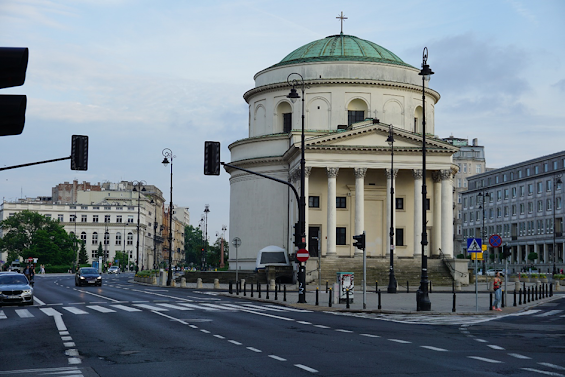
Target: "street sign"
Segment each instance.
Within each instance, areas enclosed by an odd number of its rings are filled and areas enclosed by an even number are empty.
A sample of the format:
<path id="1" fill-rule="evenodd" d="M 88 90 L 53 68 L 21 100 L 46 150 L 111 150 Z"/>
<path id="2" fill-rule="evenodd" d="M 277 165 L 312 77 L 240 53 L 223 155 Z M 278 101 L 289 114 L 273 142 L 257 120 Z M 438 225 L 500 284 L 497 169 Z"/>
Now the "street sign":
<path id="1" fill-rule="evenodd" d="M 241 239 L 238 237 L 236 237 L 232 239 L 232 245 L 236 247 L 237 249 L 240 245 L 241 247 Z"/>
<path id="2" fill-rule="evenodd" d="M 491 247 L 500 247 L 502 244 L 502 240 L 500 236 L 496 234 L 494 235 L 492 235 L 489 239 L 489 243 Z"/>
<path id="3" fill-rule="evenodd" d="M 306 262 L 309 258 L 309 252 L 305 249 L 299 249 L 296 255 L 296 259 L 300 262 Z"/>
<path id="4" fill-rule="evenodd" d="M 482 243 L 482 239 L 480 238 L 468 238 L 467 241 L 467 252 L 482 252 L 482 246 L 481 248 Z"/>
<path id="5" fill-rule="evenodd" d="M 483 253 L 473 252 L 471 255 L 471 260 L 483 260 Z"/>

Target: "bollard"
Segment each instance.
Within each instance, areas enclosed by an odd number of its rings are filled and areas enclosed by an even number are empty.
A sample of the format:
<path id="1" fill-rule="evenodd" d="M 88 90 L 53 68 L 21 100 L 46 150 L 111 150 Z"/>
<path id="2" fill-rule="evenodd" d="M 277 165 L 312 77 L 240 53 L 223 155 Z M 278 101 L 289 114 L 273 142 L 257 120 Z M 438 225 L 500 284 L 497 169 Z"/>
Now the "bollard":
<path id="1" fill-rule="evenodd" d="M 381 303 L 381 292 L 379 289 L 378 294 L 378 309 L 380 310 L 382 308 Z"/>
<path id="2" fill-rule="evenodd" d="M 504 308 L 505 306 L 505 295 L 503 291 L 501 297 L 501 308 Z"/>
<path id="3" fill-rule="evenodd" d="M 492 310 L 493 306 L 493 296 L 492 292 L 489 292 L 489 310 Z"/>
<path id="4" fill-rule="evenodd" d="M 534 301 L 538 300 L 539 296 L 538 298 L 538 287 L 537 284 L 534 288 L 533 293 L 533 301 Z"/>
<path id="5" fill-rule="evenodd" d="M 254 297 L 253 287 L 253 283 L 251 281 L 250 286 L 250 297 Z"/>
<path id="6" fill-rule="evenodd" d="M 247 296 L 246 287 L 247 284 L 244 280 L 243 283 L 243 295 L 246 296 Z"/>
<path id="7" fill-rule="evenodd" d="M 520 287 L 519 291 L 519 295 L 518 293 L 519 300 L 518 305 L 522 305 L 522 290 Z"/>
<path id="8" fill-rule="evenodd" d="M 328 298 L 329 296 L 328 306 L 331 307 L 332 307 L 332 288 L 329 288 L 329 294 Z"/>
<path id="9" fill-rule="evenodd" d="M 266 289 L 266 299 L 268 300 L 270 299 L 269 294 L 269 285 L 267 282 Z"/>
<path id="10" fill-rule="evenodd" d="M 275 300 L 278 300 L 278 286 L 275 286 Z"/>
<path id="11" fill-rule="evenodd" d="M 286 285 L 284 285 L 283 288 L 284 289 L 283 294 L 283 301 L 287 302 L 286 301 Z"/>
<path id="12" fill-rule="evenodd" d="M 549 288 L 549 297 L 553 297 L 553 284 L 551 284 Z"/>
<path id="13" fill-rule="evenodd" d="M 457 293 L 453 292 L 453 303 L 452 312 L 455 313 L 456 311 L 456 294 Z"/>
<path id="14" fill-rule="evenodd" d="M 531 301 L 531 290 L 529 286 L 527 289 L 528 293 L 527 291 L 527 302 L 530 303 Z"/>
<path id="15" fill-rule="evenodd" d="M 219 279 L 214 279 L 214 289 L 220 289 L 220 286 Z"/>
<path id="16" fill-rule="evenodd" d="M 432 282 L 430 279 L 429 284 L 429 293 L 432 293 Z"/>
<path id="17" fill-rule="evenodd" d="M 240 291 L 240 287 L 239 283 L 241 282 L 237 281 L 235 282 L 236 290 L 236 295 L 239 295 Z"/>
<path id="18" fill-rule="evenodd" d="M 197 288 L 203 288 L 202 279 L 203 278 L 197 278 Z"/>
<path id="19" fill-rule="evenodd" d="M 316 287 L 316 298 L 315 305 L 318 306 L 319 306 L 319 287 Z"/>
<path id="20" fill-rule="evenodd" d="M 513 306 L 517 306 L 516 295 L 516 290 L 514 290 L 513 295 Z"/>
<path id="21" fill-rule="evenodd" d="M 232 281 L 229 281 L 229 294 L 233 294 L 233 292 Z"/>
<path id="22" fill-rule="evenodd" d="M 455 281 L 452 281 L 452 293 L 456 292 L 455 291 Z"/>
<path id="23" fill-rule="evenodd" d="M 258 298 L 261 298 L 261 285 L 258 281 L 257 283 L 257 286 Z"/>
<path id="24" fill-rule="evenodd" d="M 326 282 L 326 293 L 327 295 L 329 288 L 329 284 L 327 280 Z"/>
<path id="25" fill-rule="evenodd" d="M 407 293 L 409 293 L 409 281 L 407 281 Z"/>
<path id="26" fill-rule="evenodd" d="M 348 309 L 350 308 L 349 295 L 349 289 L 346 289 L 346 308 Z"/>

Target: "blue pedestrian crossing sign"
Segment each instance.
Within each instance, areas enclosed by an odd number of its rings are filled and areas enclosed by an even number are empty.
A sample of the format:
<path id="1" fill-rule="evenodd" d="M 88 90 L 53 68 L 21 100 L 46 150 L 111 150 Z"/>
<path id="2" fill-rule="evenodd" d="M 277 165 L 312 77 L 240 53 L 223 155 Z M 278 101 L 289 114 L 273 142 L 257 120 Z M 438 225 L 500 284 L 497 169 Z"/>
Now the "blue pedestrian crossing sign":
<path id="1" fill-rule="evenodd" d="M 467 252 L 482 252 L 482 239 L 480 238 L 467 238 Z"/>

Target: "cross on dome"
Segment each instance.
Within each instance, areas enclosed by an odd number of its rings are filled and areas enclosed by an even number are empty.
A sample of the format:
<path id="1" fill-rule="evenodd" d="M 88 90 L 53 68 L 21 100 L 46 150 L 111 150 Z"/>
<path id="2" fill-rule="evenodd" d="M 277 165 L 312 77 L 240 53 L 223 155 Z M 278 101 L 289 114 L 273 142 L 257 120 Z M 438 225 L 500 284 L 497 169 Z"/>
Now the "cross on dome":
<path id="1" fill-rule="evenodd" d="M 336 19 L 340 19 L 341 21 L 341 33 L 343 33 L 343 22 L 346 18 L 347 19 L 349 18 L 345 17 L 344 18 L 343 11 L 341 11 L 341 15 L 337 17 L 336 18 Z"/>

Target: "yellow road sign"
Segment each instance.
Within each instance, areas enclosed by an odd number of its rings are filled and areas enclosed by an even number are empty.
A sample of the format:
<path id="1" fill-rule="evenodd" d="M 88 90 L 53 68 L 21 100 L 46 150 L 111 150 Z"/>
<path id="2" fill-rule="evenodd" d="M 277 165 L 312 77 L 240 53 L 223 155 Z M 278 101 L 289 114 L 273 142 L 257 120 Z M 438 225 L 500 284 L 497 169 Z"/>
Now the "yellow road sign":
<path id="1" fill-rule="evenodd" d="M 477 252 L 473 252 L 475 253 L 471 253 L 471 260 L 483 260 L 483 253 Z"/>

